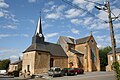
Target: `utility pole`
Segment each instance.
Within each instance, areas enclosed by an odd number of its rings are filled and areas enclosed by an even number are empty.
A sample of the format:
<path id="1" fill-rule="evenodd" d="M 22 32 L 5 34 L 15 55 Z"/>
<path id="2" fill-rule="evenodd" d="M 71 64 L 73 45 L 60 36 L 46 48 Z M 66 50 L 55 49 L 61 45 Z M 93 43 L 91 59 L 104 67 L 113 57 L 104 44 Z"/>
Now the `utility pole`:
<path id="1" fill-rule="evenodd" d="M 108 14 L 109 21 L 110 33 L 112 46 L 113 59 L 113 63 L 114 62 L 118 61 L 116 59 L 116 44 L 114 36 L 114 33 L 112 20 L 111 14 L 110 3 L 111 2 L 107 1 Z"/>

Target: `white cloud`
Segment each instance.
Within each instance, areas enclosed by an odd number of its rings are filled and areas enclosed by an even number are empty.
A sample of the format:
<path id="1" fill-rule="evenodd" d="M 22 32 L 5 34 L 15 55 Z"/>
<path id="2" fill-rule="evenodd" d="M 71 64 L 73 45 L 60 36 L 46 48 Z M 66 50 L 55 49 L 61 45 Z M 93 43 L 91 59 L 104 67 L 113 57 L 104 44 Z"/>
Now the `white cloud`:
<path id="1" fill-rule="evenodd" d="M 79 30 L 78 30 L 74 28 L 71 29 L 72 33 L 77 34 L 79 34 Z"/>
<path id="2" fill-rule="evenodd" d="M 29 35 L 27 34 L 0 34 L 0 39 L 10 37 L 29 37 Z"/>
<path id="3" fill-rule="evenodd" d="M 50 13 L 52 14 L 47 14 L 46 18 L 51 19 L 56 19 L 60 18 L 60 15 L 56 13 Z"/>
<path id="4" fill-rule="evenodd" d="M 116 8 L 114 9 L 112 9 L 112 14 L 113 12 L 117 17 L 120 13 L 120 9 Z M 115 17 L 113 14 L 112 15 L 112 17 Z"/>
<path id="5" fill-rule="evenodd" d="M 94 19 L 90 17 L 86 17 L 85 21 L 84 19 L 84 24 L 87 25 L 91 25 L 93 20 Z"/>
<path id="6" fill-rule="evenodd" d="M 11 58 L 9 59 L 18 59 L 19 57 L 15 55 L 13 55 L 9 57 Z"/>
<path id="7" fill-rule="evenodd" d="M 51 34 L 46 34 L 46 38 L 48 38 L 53 37 L 58 35 L 60 33 L 49 33 Z"/>
<path id="8" fill-rule="evenodd" d="M 96 36 L 96 40 L 99 41 L 105 41 L 105 38 L 108 36 L 104 35 L 102 36 Z"/>
<path id="9" fill-rule="evenodd" d="M 120 44 L 120 32 L 119 34 L 115 34 L 116 44 L 118 47 Z"/>
<path id="10" fill-rule="evenodd" d="M 0 34 L 0 39 L 3 38 L 11 36 L 8 34 Z"/>
<path id="11" fill-rule="evenodd" d="M 19 56 L 23 55 L 22 54 L 22 51 L 20 50 L 9 48 L 4 48 L 0 47 L 0 60 L 5 59 L 9 59 L 13 62 L 17 60 L 18 60 Z"/>
<path id="12" fill-rule="evenodd" d="M 55 2 L 52 1 L 48 2 L 48 5 L 53 5 L 54 3 Z"/>
<path id="13" fill-rule="evenodd" d="M 0 12 L 0 17 L 4 17 L 4 13 L 2 12 Z"/>
<path id="14" fill-rule="evenodd" d="M 64 13 L 66 13 L 65 17 L 66 16 L 68 18 L 73 18 L 79 16 L 80 16 L 81 12 L 82 13 L 84 12 L 77 9 L 70 9 Z"/>
<path id="15" fill-rule="evenodd" d="M 63 19 L 63 16 L 62 18 L 63 14 L 63 9 L 64 11 L 65 7 L 64 5 L 56 6 L 58 5 L 54 5 L 49 9 L 44 9 L 44 12 L 46 12 L 46 18 L 49 19 Z M 52 12 L 51 13 L 51 11 L 52 11 Z"/>
<path id="16" fill-rule="evenodd" d="M 78 4 L 82 4 L 86 2 L 83 0 L 73 0 L 73 3 Z"/>
<path id="17" fill-rule="evenodd" d="M 3 28 L 12 29 L 17 29 L 17 26 L 13 25 L 5 25 L 7 26 L 3 26 Z"/>
<path id="18" fill-rule="evenodd" d="M 97 45 L 98 48 L 101 49 L 99 48 L 104 48 L 106 46 L 101 45 Z"/>
<path id="19" fill-rule="evenodd" d="M 8 8 L 10 6 L 8 4 L 3 1 L 5 0 L 0 0 L 0 8 Z"/>
<path id="20" fill-rule="evenodd" d="M 99 11 L 99 14 L 96 16 L 103 20 L 107 20 L 108 22 L 108 13 L 104 11 Z"/>
<path id="21" fill-rule="evenodd" d="M 83 20 L 75 19 L 71 19 L 71 23 L 76 24 L 80 24 L 82 21 Z"/>
<path id="22" fill-rule="evenodd" d="M 35 0 L 28 0 L 29 3 L 33 3 L 37 1 Z"/>

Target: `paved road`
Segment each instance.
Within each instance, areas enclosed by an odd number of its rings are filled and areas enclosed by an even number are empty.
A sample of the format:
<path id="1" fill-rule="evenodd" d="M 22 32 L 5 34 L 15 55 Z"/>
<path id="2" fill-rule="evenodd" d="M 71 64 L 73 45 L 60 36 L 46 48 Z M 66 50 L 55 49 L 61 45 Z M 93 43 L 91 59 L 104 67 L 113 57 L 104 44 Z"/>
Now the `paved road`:
<path id="1" fill-rule="evenodd" d="M 81 75 L 70 76 L 58 77 L 51 78 L 53 77 L 51 77 L 46 74 L 42 77 L 44 78 L 33 79 L 29 79 L 30 80 L 115 80 L 115 76 L 114 72 L 87 72 Z M 14 77 L 16 78 L 0 78 L 0 80 L 28 80 L 28 79 L 24 79 L 19 77 L 20 78 Z"/>
<path id="2" fill-rule="evenodd" d="M 70 76 L 59 77 L 51 78 L 47 78 L 47 80 L 115 80 L 115 77 L 114 72 L 89 72 L 82 75 Z"/>

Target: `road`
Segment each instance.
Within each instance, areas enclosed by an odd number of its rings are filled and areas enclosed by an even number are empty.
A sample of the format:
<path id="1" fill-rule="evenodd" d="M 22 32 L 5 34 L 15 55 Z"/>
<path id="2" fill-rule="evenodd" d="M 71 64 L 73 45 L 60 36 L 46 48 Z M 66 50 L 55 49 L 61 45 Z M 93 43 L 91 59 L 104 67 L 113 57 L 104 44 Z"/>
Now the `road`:
<path id="1" fill-rule="evenodd" d="M 114 72 L 88 72 L 82 75 L 71 76 L 57 77 L 52 78 L 52 77 L 47 78 L 47 80 L 115 80 L 115 76 Z"/>
<path id="2" fill-rule="evenodd" d="M 54 78 L 49 76 L 46 74 L 44 74 L 42 78 L 32 79 L 28 79 L 31 80 L 115 80 L 115 76 L 114 72 L 86 72 L 86 73 L 78 75 L 72 76 L 68 76 L 58 77 L 54 77 Z M 18 77 L 13 77 L 15 78 L 0 78 L 0 80 L 29 80 L 27 79 L 26 79 Z"/>

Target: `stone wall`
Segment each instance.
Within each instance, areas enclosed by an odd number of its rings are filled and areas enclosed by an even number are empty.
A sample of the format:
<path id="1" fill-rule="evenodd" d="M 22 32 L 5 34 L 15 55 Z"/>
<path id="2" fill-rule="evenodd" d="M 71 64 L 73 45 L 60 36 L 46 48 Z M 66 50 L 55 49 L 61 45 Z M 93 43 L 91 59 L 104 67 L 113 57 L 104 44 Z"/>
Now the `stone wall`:
<path id="1" fill-rule="evenodd" d="M 35 53 L 37 52 L 34 51 L 29 52 L 23 53 L 23 57 L 22 68 L 22 73 L 25 73 L 25 70 L 27 72 L 28 71 L 27 66 L 29 65 L 30 74 L 34 74 L 34 70 L 35 58 Z"/>
<path id="2" fill-rule="evenodd" d="M 49 63 L 50 65 L 50 53 L 48 52 L 36 52 L 35 59 L 35 65 L 34 63 L 35 67 L 35 72 L 33 73 L 38 74 L 47 72 L 50 67 Z"/>
<path id="3" fill-rule="evenodd" d="M 53 66 L 54 67 L 67 68 L 68 66 L 68 58 L 62 57 L 50 57 L 54 59 Z"/>
<path id="4" fill-rule="evenodd" d="M 112 68 L 113 58 L 113 54 L 109 54 L 108 57 L 108 65 L 106 67 L 106 71 L 112 71 L 113 69 Z M 117 53 L 116 56 L 116 58 L 119 64 L 120 64 L 120 53 Z"/>

